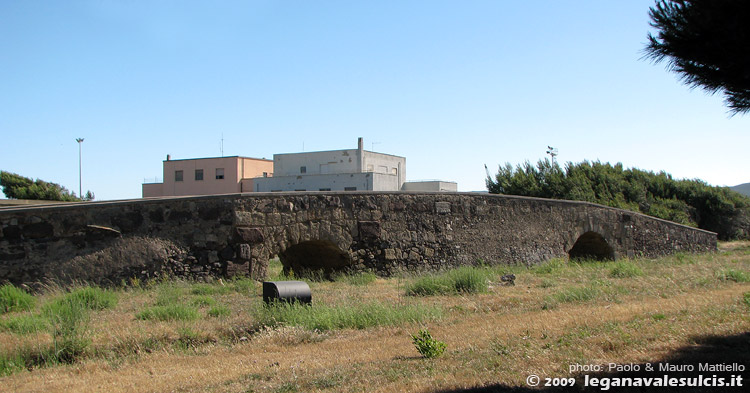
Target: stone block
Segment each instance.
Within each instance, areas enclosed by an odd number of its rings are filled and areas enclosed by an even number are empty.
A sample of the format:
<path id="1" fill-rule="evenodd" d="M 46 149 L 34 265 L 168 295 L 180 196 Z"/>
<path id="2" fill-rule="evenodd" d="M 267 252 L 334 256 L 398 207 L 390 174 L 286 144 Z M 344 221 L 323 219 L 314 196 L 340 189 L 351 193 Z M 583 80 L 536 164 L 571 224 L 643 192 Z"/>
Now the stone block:
<path id="1" fill-rule="evenodd" d="M 250 260 L 252 257 L 252 247 L 248 244 L 238 244 L 237 247 L 236 253 L 239 259 L 242 260 Z"/>
<path id="2" fill-rule="evenodd" d="M 435 209 L 437 214 L 447 214 L 451 213 L 451 203 L 449 202 L 436 202 L 435 205 Z"/>
<path id="3" fill-rule="evenodd" d="M 380 222 L 374 221 L 361 221 L 358 223 L 359 229 L 359 235 L 361 239 L 379 239 L 381 235 L 381 227 Z"/>
<path id="4" fill-rule="evenodd" d="M 262 243 L 265 238 L 260 228 L 250 227 L 236 227 L 235 230 L 236 240 L 243 243 L 254 244 Z"/>

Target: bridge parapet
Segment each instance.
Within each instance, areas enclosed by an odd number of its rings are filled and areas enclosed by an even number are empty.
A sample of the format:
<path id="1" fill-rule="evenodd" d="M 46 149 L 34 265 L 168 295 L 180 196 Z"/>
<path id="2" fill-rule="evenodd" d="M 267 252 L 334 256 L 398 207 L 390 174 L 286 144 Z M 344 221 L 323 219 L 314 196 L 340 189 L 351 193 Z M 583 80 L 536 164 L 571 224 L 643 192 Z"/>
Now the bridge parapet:
<path id="1" fill-rule="evenodd" d="M 18 284 L 54 280 L 83 280 L 101 283 L 116 283 L 133 277 L 142 279 L 166 274 L 201 278 L 245 274 L 261 279 L 265 276 L 269 258 L 279 257 L 287 270 L 322 270 L 326 272 L 371 270 L 385 276 L 404 270 L 432 270 L 479 263 L 534 265 L 556 257 L 589 257 L 604 259 L 641 256 L 654 257 L 678 251 L 697 252 L 716 250 L 716 234 L 635 213 L 588 203 L 472 193 L 423 193 L 321 192 L 317 193 L 262 193 L 85 203 L 0 210 L 0 280 Z"/>

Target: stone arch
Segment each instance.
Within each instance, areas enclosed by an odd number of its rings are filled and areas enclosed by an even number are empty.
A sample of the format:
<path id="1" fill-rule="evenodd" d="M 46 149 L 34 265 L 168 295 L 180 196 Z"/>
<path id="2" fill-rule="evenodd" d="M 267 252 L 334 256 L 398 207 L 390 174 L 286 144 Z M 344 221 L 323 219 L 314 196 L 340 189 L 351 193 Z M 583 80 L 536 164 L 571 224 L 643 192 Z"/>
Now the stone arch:
<path id="1" fill-rule="evenodd" d="M 352 264 L 352 260 L 348 252 L 329 240 L 306 240 L 290 246 L 281 251 L 278 255 L 281 262 L 285 273 L 294 272 L 295 275 L 303 275 L 320 272 L 327 277 L 331 276 L 336 272 L 345 270 Z"/>
<path id="2" fill-rule="evenodd" d="M 568 251 L 569 259 L 592 259 L 602 261 L 615 259 L 615 253 L 613 249 L 602 235 L 593 231 L 587 231 L 578 237 L 571 249 Z"/>

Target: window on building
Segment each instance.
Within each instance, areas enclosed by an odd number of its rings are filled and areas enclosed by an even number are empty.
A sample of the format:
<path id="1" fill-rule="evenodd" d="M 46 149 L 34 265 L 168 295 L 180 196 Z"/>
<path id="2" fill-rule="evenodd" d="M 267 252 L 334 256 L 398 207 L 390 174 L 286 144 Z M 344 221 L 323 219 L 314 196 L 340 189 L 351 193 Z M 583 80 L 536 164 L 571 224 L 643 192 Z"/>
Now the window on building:
<path id="1" fill-rule="evenodd" d="M 357 187 L 345 187 L 345 191 L 357 191 Z"/>
<path id="2" fill-rule="evenodd" d="M 320 188 L 319 191 L 331 191 L 331 189 L 329 188 Z"/>
<path id="3" fill-rule="evenodd" d="M 224 168 L 216 168 L 216 179 L 224 179 Z"/>
<path id="4" fill-rule="evenodd" d="M 300 192 L 306 191 L 306 189 L 296 189 L 293 191 Z"/>
<path id="5" fill-rule="evenodd" d="M 301 166 L 300 169 L 300 173 L 305 174 L 306 172 L 306 166 Z"/>
<path id="6" fill-rule="evenodd" d="M 263 172 L 263 177 L 266 178 L 268 177 L 268 172 Z"/>
<path id="7" fill-rule="evenodd" d="M 202 181 L 203 179 L 203 170 L 201 169 L 196 169 L 195 172 L 195 180 L 198 181 Z"/>
<path id="8" fill-rule="evenodd" d="M 175 181 L 178 182 L 182 182 L 183 180 L 183 171 L 181 170 L 177 170 L 179 171 L 175 171 Z"/>

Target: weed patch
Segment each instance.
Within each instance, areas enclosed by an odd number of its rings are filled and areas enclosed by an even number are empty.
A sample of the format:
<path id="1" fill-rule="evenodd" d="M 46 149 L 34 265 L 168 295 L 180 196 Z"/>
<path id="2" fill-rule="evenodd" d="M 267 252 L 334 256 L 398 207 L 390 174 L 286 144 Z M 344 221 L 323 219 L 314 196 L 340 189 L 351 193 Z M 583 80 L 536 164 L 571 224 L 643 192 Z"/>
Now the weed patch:
<path id="1" fill-rule="evenodd" d="M 639 267 L 631 262 L 624 262 L 616 262 L 613 267 L 609 272 L 609 276 L 615 278 L 629 278 L 641 276 L 645 273 Z"/>
<path id="2" fill-rule="evenodd" d="M 197 309 L 193 307 L 180 304 L 174 304 L 170 305 L 160 306 L 159 305 L 148 308 L 136 314 L 136 318 L 142 320 L 169 321 L 193 321 L 199 319 L 200 315 Z"/>
<path id="3" fill-rule="evenodd" d="M 31 310 L 35 305 L 35 301 L 34 297 L 23 290 L 16 287 L 10 284 L 6 284 L 0 287 L 0 314 L 11 312 Z"/>
<path id="4" fill-rule="evenodd" d="M 727 269 L 718 272 L 717 275 L 718 279 L 723 281 L 746 282 L 750 282 L 750 274 L 743 271 L 731 269 Z"/>
<path id="5" fill-rule="evenodd" d="M 22 335 L 34 333 L 48 329 L 48 320 L 42 316 L 31 314 L 24 314 L 11 317 L 0 321 L 0 330 Z"/>
<path id="6" fill-rule="evenodd" d="M 489 276 L 492 274 L 487 269 L 472 267 L 461 267 L 442 274 L 424 276 L 407 285 L 406 290 L 406 294 L 412 296 L 427 296 L 466 293 L 477 293 L 486 292 L 488 289 Z"/>
<path id="7" fill-rule="evenodd" d="M 323 331 L 348 328 L 363 329 L 375 326 L 398 326 L 404 323 L 419 323 L 436 319 L 442 315 L 440 308 L 417 305 L 392 305 L 377 303 L 368 303 L 348 306 L 306 305 L 280 303 L 256 309 L 254 315 L 257 324 L 256 328 L 281 326 L 279 325 L 298 326 L 306 329 Z"/>

